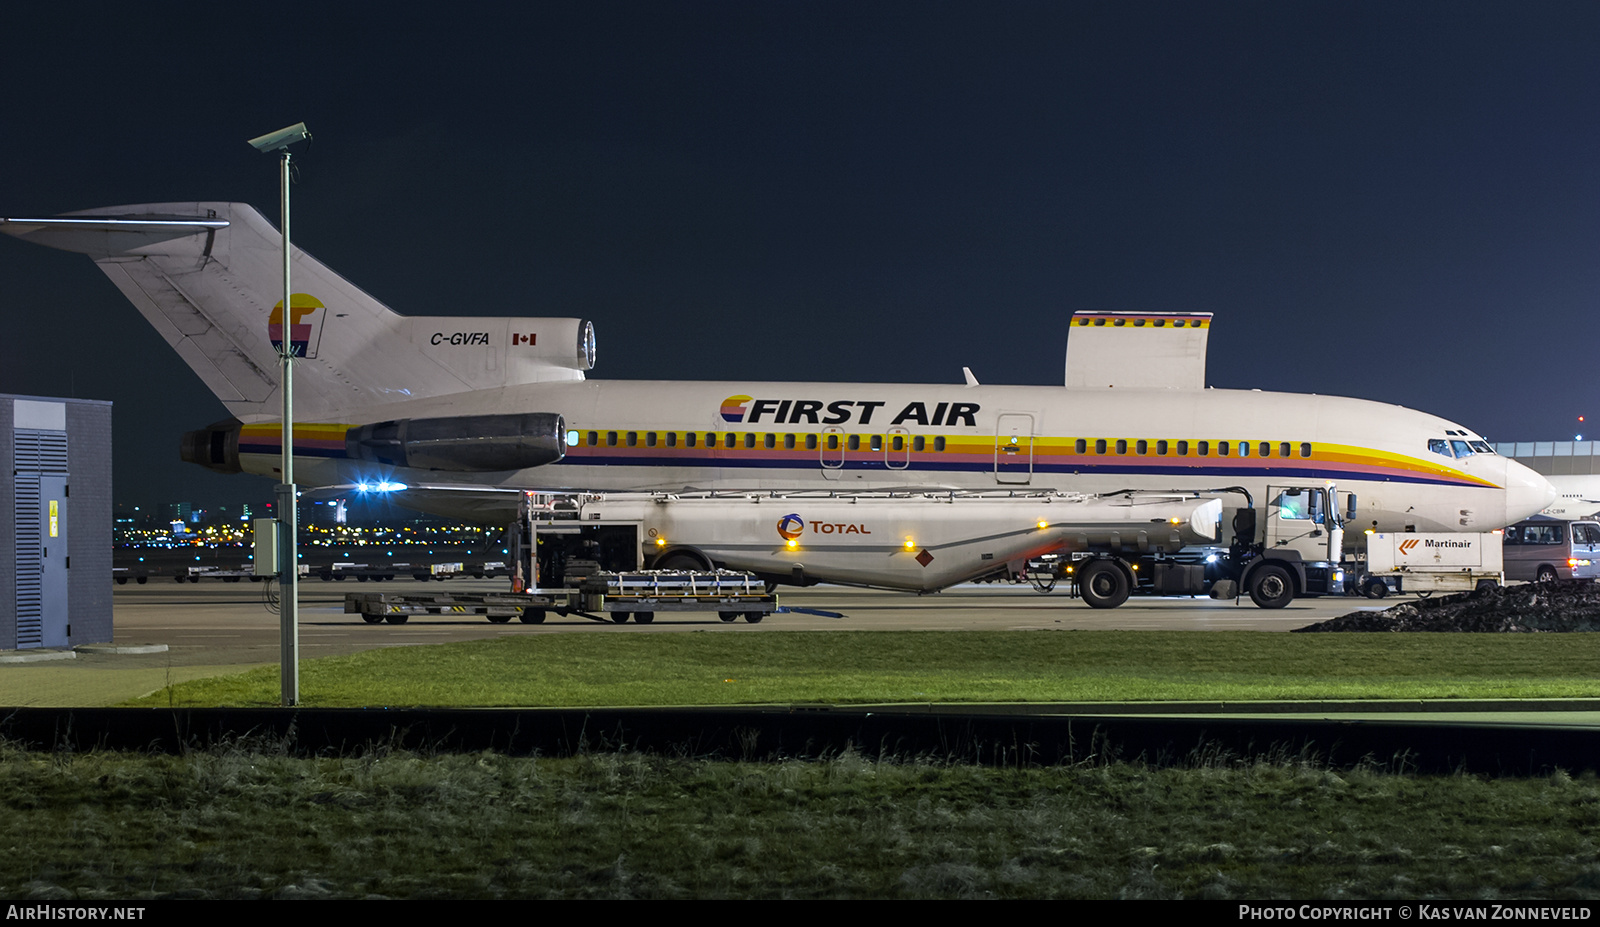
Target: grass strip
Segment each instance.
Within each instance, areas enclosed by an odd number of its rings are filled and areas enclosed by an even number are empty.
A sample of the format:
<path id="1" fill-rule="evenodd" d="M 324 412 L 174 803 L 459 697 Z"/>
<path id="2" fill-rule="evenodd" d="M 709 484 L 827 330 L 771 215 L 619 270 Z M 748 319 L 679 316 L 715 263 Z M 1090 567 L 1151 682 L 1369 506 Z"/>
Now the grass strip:
<path id="1" fill-rule="evenodd" d="M 293 758 L 267 749 L 222 748 L 181 756 L 31 753 L 0 747 L 0 895 L 11 899 L 270 898 L 996 898 L 1464 899 L 1594 899 L 1600 892 L 1600 784 L 1591 776 L 1518 780 L 1408 776 L 1367 769 L 1335 771 L 1293 761 L 1153 769 L 1134 764 L 1012 769 L 864 760 L 849 753 L 826 761 L 765 764 L 606 754 L 557 759 L 374 752 L 355 757 Z"/>
<path id="2" fill-rule="evenodd" d="M 1254 632 L 1089 632 L 945 631 L 609 634 L 601 630 L 591 634 L 553 634 L 371 651 L 301 663 L 301 698 L 306 706 L 553 706 L 720 705 L 820 702 L 839 704 L 891 702 L 1082 701 L 1567 698 L 1600 696 L 1600 634 L 1351 634 L 1291 635 Z M 278 670 L 270 666 L 239 675 L 184 682 L 126 704 L 137 706 L 271 706 L 279 702 Z"/>

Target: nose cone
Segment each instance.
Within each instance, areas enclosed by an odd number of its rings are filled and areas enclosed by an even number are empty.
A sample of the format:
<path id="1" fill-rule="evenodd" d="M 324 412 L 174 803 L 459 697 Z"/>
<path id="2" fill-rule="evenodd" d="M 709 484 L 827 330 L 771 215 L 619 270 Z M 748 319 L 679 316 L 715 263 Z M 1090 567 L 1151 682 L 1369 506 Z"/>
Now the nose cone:
<path id="1" fill-rule="evenodd" d="M 1506 524 L 1511 524 L 1538 513 L 1555 502 L 1558 494 L 1556 489 L 1548 480 L 1525 465 L 1508 459 L 1505 479 L 1507 518 Z"/>

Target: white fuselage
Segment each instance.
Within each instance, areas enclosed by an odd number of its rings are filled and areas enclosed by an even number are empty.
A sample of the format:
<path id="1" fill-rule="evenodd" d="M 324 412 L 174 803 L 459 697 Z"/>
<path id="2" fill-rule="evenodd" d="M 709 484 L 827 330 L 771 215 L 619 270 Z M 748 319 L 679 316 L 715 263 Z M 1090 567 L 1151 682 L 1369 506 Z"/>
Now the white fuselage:
<path id="1" fill-rule="evenodd" d="M 489 473 L 389 470 L 346 458 L 337 441 L 296 439 L 302 486 L 386 479 L 414 484 L 449 483 L 546 490 L 748 490 L 941 488 L 963 490 L 1038 489 L 1099 493 L 1123 489 L 1192 491 L 1242 486 L 1261 502 L 1269 486 L 1332 483 L 1358 499 L 1352 530 L 1481 531 L 1499 528 L 1539 511 L 1555 498 L 1549 483 L 1534 471 L 1491 452 L 1451 458 L 1429 450 L 1429 439 L 1470 433 L 1451 421 L 1403 407 L 1348 398 L 1252 391 L 878 384 L 592 381 L 525 385 L 412 400 L 364 410 L 355 420 L 320 425 L 323 436 L 336 436 L 344 426 L 382 421 L 536 411 L 562 414 L 568 437 L 565 460 L 532 469 Z M 248 471 L 273 476 L 277 463 L 276 424 L 246 425 L 240 444 L 240 464 Z"/>

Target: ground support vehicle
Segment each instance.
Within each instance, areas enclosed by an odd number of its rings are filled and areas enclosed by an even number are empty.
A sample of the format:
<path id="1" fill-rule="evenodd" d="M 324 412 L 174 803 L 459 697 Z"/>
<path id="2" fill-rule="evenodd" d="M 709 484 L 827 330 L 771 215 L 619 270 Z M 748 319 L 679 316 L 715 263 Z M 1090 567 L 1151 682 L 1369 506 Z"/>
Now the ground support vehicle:
<path id="1" fill-rule="evenodd" d="M 1111 545 L 1074 551 L 1056 560 L 1055 576 L 1068 582 L 1067 588 L 1092 607 L 1105 608 L 1121 605 L 1131 594 L 1207 596 L 1221 600 L 1246 595 L 1260 608 L 1282 608 L 1296 597 L 1343 594 L 1346 565 L 1342 562 L 1343 522 L 1339 504 L 1355 509 L 1354 497 L 1340 495 L 1332 484 L 1316 486 L 1269 486 L 1266 507 L 1257 510 L 1248 491 L 1234 487 L 1200 493 L 1217 497 L 1221 523 L 1229 526 L 1228 545 L 1191 545 L 1175 552 L 1158 550 L 1130 551 Z M 1049 591 L 1055 584 L 1039 577 L 1044 561 L 1034 561 L 1026 576 L 1040 591 Z M 1234 503 L 1223 507 L 1222 498 Z"/>
<path id="2" fill-rule="evenodd" d="M 481 615 L 493 623 L 506 623 L 515 618 L 525 623 L 543 623 L 549 612 L 623 624 L 631 618 L 638 624 L 651 624 L 658 612 L 716 612 L 725 623 L 742 618 L 749 623 L 758 623 L 779 607 L 776 599 L 753 574 L 734 572 L 635 571 L 628 573 L 599 573 L 588 576 L 575 586 L 514 592 L 478 593 L 347 593 L 344 612 L 361 615 L 367 623 L 404 623 L 412 615 Z"/>
<path id="3" fill-rule="evenodd" d="M 1365 569 L 1357 573 L 1356 590 L 1370 598 L 1382 598 L 1390 593 L 1427 595 L 1437 592 L 1446 593 L 1471 591 L 1504 583 L 1506 576 L 1503 565 L 1501 532 L 1483 533 L 1370 533 L 1366 535 Z"/>
<path id="4" fill-rule="evenodd" d="M 1545 582 L 1560 580 L 1592 580 L 1600 577 L 1600 522 L 1582 520 L 1569 522 L 1541 516 L 1536 516 L 1517 523 L 1505 529 L 1503 535 L 1503 554 L 1506 579 Z"/>
<path id="5" fill-rule="evenodd" d="M 781 584 L 806 586 L 821 582 L 930 593 L 1001 570 L 1019 574 L 1029 559 L 1051 551 L 1106 549 L 1131 558 L 1144 553 L 1175 553 L 1189 546 L 1215 543 L 1221 502 L 1184 493 L 1123 494 L 1110 498 L 1051 492 L 810 492 L 787 493 L 677 494 L 622 493 L 557 496 L 530 493 L 513 543 L 537 549 L 536 565 L 513 581 L 547 588 L 577 582 L 596 572 L 627 572 L 643 566 L 680 571 L 734 570 L 756 574 L 772 589 Z"/>

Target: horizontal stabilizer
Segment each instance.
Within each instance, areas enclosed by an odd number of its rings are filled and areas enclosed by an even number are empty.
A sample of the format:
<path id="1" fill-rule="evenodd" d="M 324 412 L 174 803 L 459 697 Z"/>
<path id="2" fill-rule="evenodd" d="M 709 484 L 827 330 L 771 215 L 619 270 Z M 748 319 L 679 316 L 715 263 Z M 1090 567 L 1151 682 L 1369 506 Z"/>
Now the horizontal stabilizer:
<path id="1" fill-rule="evenodd" d="M 210 235 L 230 225 L 226 219 L 186 216 L 130 216 L 116 216 L 25 218 L 0 218 L 0 231 L 39 245 L 99 257 L 127 254 L 160 253 L 164 250 L 155 246 L 190 236 L 204 233 Z"/>
<path id="2" fill-rule="evenodd" d="M 1207 341 L 1212 315 L 1207 313 L 1081 311 L 1074 314 L 1068 336 L 1064 385 L 1070 388 L 1154 388 L 1204 390 Z"/>

